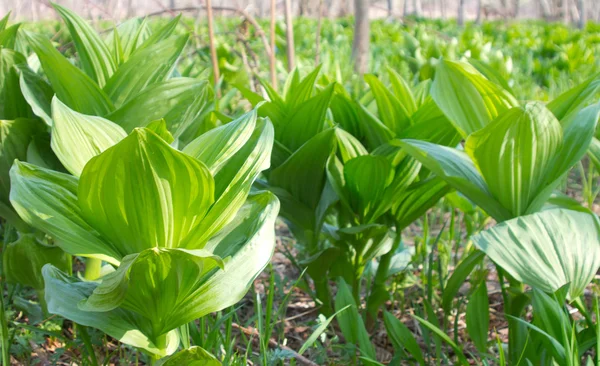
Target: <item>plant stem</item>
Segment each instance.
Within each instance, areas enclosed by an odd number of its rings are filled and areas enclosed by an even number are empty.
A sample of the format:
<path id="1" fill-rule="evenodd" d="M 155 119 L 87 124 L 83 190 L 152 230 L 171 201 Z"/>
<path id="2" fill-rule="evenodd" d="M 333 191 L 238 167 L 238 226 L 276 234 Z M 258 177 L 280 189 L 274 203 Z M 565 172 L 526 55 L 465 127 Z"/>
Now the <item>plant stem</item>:
<path id="1" fill-rule="evenodd" d="M 79 334 L 81 338 L 84 343 L 85 347 L 90 359 L 90 361 L 92 365 L 97 366 L 98 362 L 92 345 L 90 336 L 89 335 L 85 326 L 78 324 L 76 326 Z"/>
<path id="2" fill-rule="evenodd" d="M 93 258 L 86 258 L 86 264 L 84 274 L 84 278 L 88 281 L 93 281 L 99 278 L 101 273 L 102 261 L 101 259 Z"/>
<path id="3" fill-rule="evenodd" d="M 2 348 L 2 365 L 10 365 L 9 340 L 8 328 L 5 311 L 4 294 L 4 281 L 2 281 L 2 285 L 1 289 L 2 293 L 0 295 L 0 333 Z"/>

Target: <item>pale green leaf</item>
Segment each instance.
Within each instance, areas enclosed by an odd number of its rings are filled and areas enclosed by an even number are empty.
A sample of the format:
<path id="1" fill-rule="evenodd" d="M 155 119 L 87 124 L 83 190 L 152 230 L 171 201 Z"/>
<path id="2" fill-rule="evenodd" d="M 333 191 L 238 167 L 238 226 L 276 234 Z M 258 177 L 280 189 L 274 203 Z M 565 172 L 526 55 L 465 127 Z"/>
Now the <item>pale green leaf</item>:
<path id="1" fill-rule="evenodd" d="M 90 159 L 116 144 L 127 136 L 126 132 L 118 125 L 101 117 L 91 116 L 85 115 L 74 111 L 61 102 L 58 98 L 54 97 L 52 104 L 52 117 L 53 121 L 51 139 L 51 145 L 54 152 L 66 169 L 75 176 L 79 177 L 85 166 Z"/>

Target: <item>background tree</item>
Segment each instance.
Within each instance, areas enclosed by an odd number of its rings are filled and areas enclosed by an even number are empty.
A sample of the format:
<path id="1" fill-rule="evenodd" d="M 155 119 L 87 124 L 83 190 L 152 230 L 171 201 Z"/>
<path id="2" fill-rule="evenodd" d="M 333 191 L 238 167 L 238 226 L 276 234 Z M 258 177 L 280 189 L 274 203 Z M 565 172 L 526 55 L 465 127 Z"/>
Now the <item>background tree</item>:
<path id="1" fill-rule="evenodd" d="M 352 55 L 354 62 L 355 71 L 361 75 L 367 72 L 368 67 L 369 55 L 370 28 L 369 17 L 369 4 L 368 0 L 354 0 L 355 8 L 355 29 L 352 50 Z"/>

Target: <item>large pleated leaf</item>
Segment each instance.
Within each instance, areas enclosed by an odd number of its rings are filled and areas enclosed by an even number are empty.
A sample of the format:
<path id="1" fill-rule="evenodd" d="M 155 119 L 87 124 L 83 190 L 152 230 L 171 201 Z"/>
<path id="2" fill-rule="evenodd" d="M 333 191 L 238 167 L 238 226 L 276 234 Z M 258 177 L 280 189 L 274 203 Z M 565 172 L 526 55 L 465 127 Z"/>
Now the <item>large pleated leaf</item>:
<path id="1" fill-rule="evenodd" d="M 51 236 L 62 249 L 71 254 L 99 258 L 112 263 L 118 264 L 122 256 L 92 228 L 85 220 L 77 203 L 77 178 L 70 175 L 45 169 L 26 163 L 16 162 L 10 172 L 12 186 L 10 196 L 11 203 L 24 221 Z"/>
<path id="2" fill-rule="evenodd" d="M 120 64 L 127 61 L 133 52 L 145 42 L 150 37 L 151 32 L 146 18 L 131 18 L 118 26 L 108 38 L 107 44 L 109 49 L 113 51 L 113 56 L 118 62 L 116 63 Z"/>
<path id="3" fill-rule="evenodd" d="M 269 184 L 275 186 L 282 188 L 288 192 L 297 200 L 312 209 L 316 208 L 326 179 L 325 174 L 325 167 L 329 156 L 335 152 L 336 144 L 335 133 L 335 129 L 328 129 L 315 136 L 301 147 L 284 163 L 270 172 L 269 180 Z"/>
<path id="4" fill-rule="evenodd" d="M 590 213 L 560 209 L 554 209 L 520 217 L 504 222 L 473 237 L 473 242 L 493 260 L 516 279 L 542 291 L 554 292 L 568 283 L 569 296 L 572 300 L 581 295 L 600 267 L 600 229 L 597 217 Z"/>
<path id="5" fill-rule="evenodd" d="M 412 117 L 413 125 L 404 130 L 397 138 L 421 140 L 447 146 L 456 146 L 461 139 L 460 135 L 457 131 L 454 126 L 443 113 L 431 98 L 428 98 L 426 102 L 418 109 Z"/>
<path id="6" fill-rule="evenodd" d="M 170 74 L 174 66 L 176 61 L 188 40 L 188 35 L 172 40 L 164 40 L 137 52 L 124 63 L 121 65 L 107 82 L 104 90 L 109 97 L 114 103 L 117 108 L 121 106 L 133 97 L 141 92 L 150 85 L 166 80 Z"/>
<path id="7" fill-rule="evenodd" d="M 394 177 L 394 171 L 391 163 L 385 158 L 380 156 L 364 155 L 350 160 L 344 164 L 343 175 L 344 173 L 345 186 L 348 191 L 347 196 L 354 211 L 359 215 L 362 223 L 369 223 L 371 215 L 379 208 L 385 195 L 386 188 L 390 185 Z"/>
<path id="8" fill-rule="evenodd" d="M 291 151 L 295 151 L 301 146 L 324 129 L 325 125 L 325 117 L 333 92 L 333 85 L 329 85 L 325 90 L 294 108 L 286 118 L 286 120 L 276 131 L 276 139 Z"/>
<path id="9" fill-rule="evenodd" d="M 90 116 L 79 113 L 72 110 L 55 97 L 52 102 L 52 117 L 54 122 L 52 126 L 51 145 L 54 152 L 66 169 L 74 175 L 78 177 L 89 160 L 100 153 L 116 144 L 127 136 L 126 132 L 118 125 L 101 117 Z"/>
<path id="10" fill-rule="evenodd" d="M 194 346 L 180 351 L 168 357 L 156 361 L 155 366 L 177 366 L 181 365 L 204 366 L 222 366 L 221 362 L 207 351 L 198 346 Z"/>
<path id="11" fill-rule="evenodd" d="M 180 341 L 177 331 L 171 331 L 161 337 L 160 342 L 151 338 L 152 329 L 149 320 L 135 313 L 119 308 L 105 312 L 92 312 L 80 310 L 78 304 L 90 296 L 99 283 L 93 282 L 85 282 L 73 277 L 69 277 L 63 272 L 51 265 L 45 265 L 42 271 L 45 283 L 46 302 L 50 313 L 59 315 L 79 324 L 96 328 L 110 336 L 126 344 L 143 349 L 153 354 L 163 357 L 175 352 L 179 346 Z"/>
<path id="12" fill-rule="evenodd" d="M 404 106 L 392 92 L 391 93 L 375 75 L 365 75 L 365 81 L 368 83 L 375 98 L 380 119 L 390 130 L 397 134 L 401 133 L 406 128 L 411 125 L 410 114 Z"/>
<path id="13" fill-rule="evenodd" d="M 444 180 L 438 177 L 432 177 L 432 178 L 412 184 L 411 186 L 395 197 L 392 206 L 392 213 L 396 220 L 398 227 L 402 229 L 408 226 L 423 215 L 443 197 L 451 191 L 451 186 L 447 184 Z"/>
<path id="14" fill-rule="evenodd" d="M 53 88 L 58 98 L 75 111 L 91 115 L 104 116 L 114 109 L 113 104 L 104 92 L 100 89 L 98 85 L 83 72 L 72 64 L 57 50 L 54 47 L 48 39 L 40 35 L 34 34 L 28 34 L 27 38 L 31 47 L 37 55 L 40 61 L 45 73 Z"/>
<path id="15" fill-rule="evenodd" d="M 418 110 L 417 105 L 415 99 L 411 90 L 411 88 L 404 78 L 403 78 L 394 70 L 390 67 L 387 67 L 387 69 L 390 80 L 391 85 L 395 95 L 409 116 L 411 116 Z"/>
<path id="16" fill-rule="evenodd" d="M 427 168 L 444 180 L 451 186 L 462 193 L 478 205 L 498 221 L 502 221 L 512 217 L 510 211 L 502 206 L 490 193 L 487 184 L 475 166 L 466 153 L 455 149 L 426 142 L 414 140 L 399 140 L 398 143 L 408 153 L 423 164 Z"/>
<path id="17" fill-rule="evenodd" d="M 365 137 L 368 147 L 372 150 L 390 141 L 396 136 L 395 132 L 391 130 L 381 121 L 368 110 L 365 106 L 358 104 L 357 110 L 359 118 L 360 128 Z"/>
<path id="18" fill-rule="evenodd" d="M 71 261 L 69 257 L 60 247 L 44 245 L 38 242 L 32 234 L 21 236 L 18 240 L 7 245 L 3 257 L 3 269 L 8 283 L 19 284 L 31 287 L 37 290 L 44 290 L 44 283 L 41 271 L 45 264 L 50 263 L 63 271 L 69 271 L 71 266 Z"/>
<path id="19" fill-rule="evenodd" d="M 244 145 L 250 137 L 256 125 L 257 113 L 255 109 L 235 120 L 229 123 L 209 131 L 203 134 L 189 143 L 182 151 L 187 154 L 196 158 L 206 164 L 213 174 L 216 174 L 224 163 Z"/>
<path id="20" fill-rule="evenodd" d="M 547 104 L 547 108 L 555 115 L 557 119 L 561 121 L 571 113 L 576 112 L 584 106 L 589 100 L 595 96 L 600 89 L 600 73 L 596 74 L 584 82 L 563 93 Z"/>
<path id="21" fill-rule="evenodd" d="M 33 72 L 27 65 L 19 68 L 20 72 L 19 83 L 22 94 L 36 116 L 40 117 L 48 126 L 52 126 L 51 109 L 51 102 L 54 92 L 51 86 L 40 76 Z"/>
<path id="22" fill-rule="evenodd" d="M 155 247 L 174 248 L 204 216 L 214 201 L 214 180 L 207 167 L 199 161 L 175 150 L 150 130 L 136 129 L 128 137 L 89 161 L 81 174 L 78 192 L 78 202 L 84 217 L 95 228 L 113 243 L 122 256 L 143 251 L 145 249 Z"/>
<path id="23" fill-rule="evenodd" d="M 15 49 L 16 43 L 17 41 L 18 31 L 22 23 L 17 23 L 1 31 L 0 32 L 0 45 L 4 48 L 11 49 Z"/>
<path id="24" fill-rule="evenodd" d="M 552 167 L 554 156 L 562 144 L 563 133 L 559 122 L 550 111 L 545 108 L 542 103 L 529 103 L 523 107 L 514 108 L 504 113 L 490 124 L 469 136 L 466 142 L 466 151 L 469 155 L 483 176 L 492 195 L 515 217 L 526 213 L 528 208 L 548 178 L 547 174 Z"/>
<path id="25" fill-rule="evenodd" d="M 206 108 L 208 96 L 205 92 L 207 88 L 206 81 L 189 78 L 176 78 L 151 85 L 115 111 L 105 117 L 121 126 L 129 133 L 136 127 L 143 127 L 153 121 L 164 118 L 167 124 L 168 129 L 178 136 L 177 132 L 186 121 L 184 116 L 190 116 L 190 124 Z M 198 98 L 201 103 L 195 103 Z"/>
<path id="26" fill-rule="evenodd" d="M 43 124 L 36 120 L 24 119 L 17 119 L 15 120 L 0 120 L 0 200 L 2 203 L 9 204 L 9 196 L 11 185 L 9 173 L 15 159 L 26 160 L 27 156 L 27 148 L 34 134 L 44 131 Z"/>
<path id="27" fill-rule="evenodd" d="M 488 80 L 472 66 L 466 63 L 444 60 L 439 63 L 436 70 L 435 79 L 431 88 L 431 95 L 439 107 L 454 125 L 461 135 L 465 137 L 487 125 L 505 110 L 518 105 L 516 99 L 507 91 Z"/>
<path id="28" fill-rule="evenodd" d="M 274 137 L 274 131 L 271 123 L 265 120 L 257 122 L 256 128 L 246 143 L 232 156 L 226 161 L 215 177 L 215 202 L 205 217 L 184 240 L 181 245 L 187 248 L 201 248 L 213 234 L 218 231 L 234 218 L 238 210 L 244 203 L 257 177 L 261 172 L 269 167 Z"/>
<path id="29" fill-rule="evenodd" d="M 8 11 L 6 15 L 2 18 L 0 20 L 0 31 L 6 30 L 5 29 L 8 23 L 10 15 L 11 15 L 11 11 Z"/>
<path id="30" fill-rule="evenodd" d="M 93 80 L 101 87 L 103 87 L 115 71 L 116 67 L 112 56 L 108 48 L 93 28 L 86 21 L 70 10 L 57 4 L 53 3 L 52 5 L 65 22 L 75 46 L 82 68 L 89 77 Z"/>
<path id="31" fill-rule="evenodd" d="M 133 52 L 138 52 L 143 49 L 149 47 L 170 37 L 173 33 L 180 20 L 182 15 L 180 14 L 173 18 L 162 27 L 155 32 L 149 35 L 147 39 L 143 40 L 143 41 Z"/>
<path id="32" fill-rule="evenodd" d="M 0 119 L 13 119 L 21 117 L 23 118 L 32 117 L 31 110 L 20 90 L 19 82 L 18 65 L 26 65 L 26 60 L 24 56 L 17 52 L 9 49 L 0 48 Z"/>

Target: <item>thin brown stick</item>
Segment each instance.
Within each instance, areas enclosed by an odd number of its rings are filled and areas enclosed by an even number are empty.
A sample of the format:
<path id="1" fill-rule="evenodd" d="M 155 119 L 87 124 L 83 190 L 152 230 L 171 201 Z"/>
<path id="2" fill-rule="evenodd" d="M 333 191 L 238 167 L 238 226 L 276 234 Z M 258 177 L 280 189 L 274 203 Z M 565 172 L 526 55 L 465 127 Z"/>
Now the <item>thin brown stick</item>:
<path id="1" fill-rule="evenodd" d="M 270 48 L 272 51 L 270 57 L 270 69 L 271 83 L 274 89 L 277 90 L 277 80 L 276 69 L 275 46 L 275 40 L 276 36 L 275 32 L 276 28 L 276 0 L 271 0 L 271 11 L 270 34 Z"/>
<path id="2" fill-rule="evenodd" d="M 274 348 L 279 348 L 291 352 L 296 360 L 305 365 L 314 366 L 319 366 L 307 358 L 299 354 L 292 349 L 275 341 L 274 339 L 270 338 L 269 341 L 269 345 Z M 260 333 L 254 328 L 250 327 L 244 327 L 236 323 L 232 323 L 232 327 L 237 329 L 244 333 L 244 334 L 256 337 L 260 337 Z"/>
<path id="3" fill-rule="evenodd" d="M 219 68 L 216 51 L 215 45 L 213 23 L 213 18 L 211 0 L 206 0 L 206 5 L 208 25 L 209 41 L 209 45 L 211 57 L 211 61 L 213 66 L 213 71 L 215 87 L 217 90 L 217 96 L 220 97 L 220 90 L 218 89 L 218 85 L 220 77 Z"/>
<path id="4" fill-rule="evenodd" d="M 322 16 L 323 0 L 319 0 L 318 13 L 318 21 L 316 33 L 315 57 L 315 67 L 319 65 L 320 59 L 320 42 L 322 23 Z"/>
<path id="5" fill-rule="evenodd" d="M 211 10 L 220 11 L 224 11 L 233 12 L 238 14 L 245 18 L 255 29 L 257 33 L 260 37 L 263 43 L 266 52 L 268 57 L 270 57 L 271 53 L 270 45 L 265 33 L 260 25 L 253 16 L 243 9 L 239 8 L 222 6 L 213 6 Z M 199 6 L 193 6 L 169 9 L 169 11 L 163 10 L 147 14 L 146 16 L 149 17 L 161 15 L 166 12 L 186 12 L 193 11 L 206 10 L 206 6 L 201 5 Z"/>
<path id="6" fill-rule="evenodd" d="M 285 0 L 285 13 L 286 31 L 286 35 L 288 66 L 288 72 L 290 72 L 294 69 L 295 65 L 295 49 L 294 45 L 293 22 L 291 6 L 291 0 Z"/>

